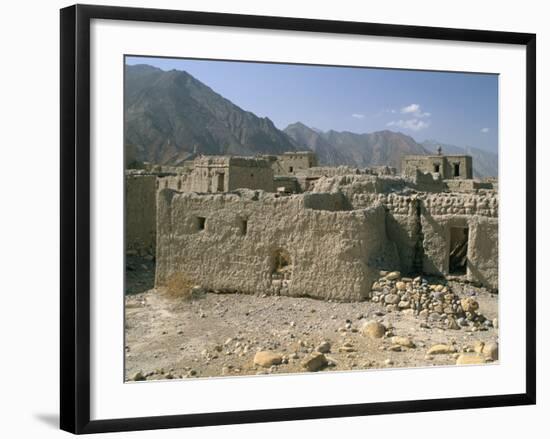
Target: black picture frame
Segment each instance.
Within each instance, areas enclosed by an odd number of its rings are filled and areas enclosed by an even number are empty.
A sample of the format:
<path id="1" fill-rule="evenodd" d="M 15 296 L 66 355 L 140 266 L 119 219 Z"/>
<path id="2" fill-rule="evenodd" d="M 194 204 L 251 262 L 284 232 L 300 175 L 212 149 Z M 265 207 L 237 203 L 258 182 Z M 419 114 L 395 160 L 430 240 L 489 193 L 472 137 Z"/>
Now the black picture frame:
<path id="1" fill-rule="evenodd" d="M 60 68 L 61 108 L 60 112 L 61 218 L 60 357 L 60 428 L 77 434 L 152 429 L 313 419 L 318 418 L 360 416 L 380 414 L 447 410 L 535 404 L 536 398 L 536 272 L 536 148 L 536 34 L 322 20 L 135 8 L 75 5 L 60 10 Z M 525 393 L 503 395 L 324 406 L 215 413 L 188 414 L 120 419 L 90 420 L 90 155 L 90 23 L 93 19 L 170 23 L 327 33 L 510 44 L 526 46 L 526 144 L 527 148 L 526 239 L 526 358 Z"/>

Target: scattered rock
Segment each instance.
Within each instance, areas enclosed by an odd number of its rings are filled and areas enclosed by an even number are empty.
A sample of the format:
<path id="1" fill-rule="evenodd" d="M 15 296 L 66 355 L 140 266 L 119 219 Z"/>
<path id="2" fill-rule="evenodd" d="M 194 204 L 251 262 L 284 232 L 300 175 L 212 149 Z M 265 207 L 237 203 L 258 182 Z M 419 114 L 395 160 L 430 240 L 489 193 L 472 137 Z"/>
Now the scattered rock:
<path id="1" fill-rule="evenodd" d="M 352 345 L 351 343 L 347 342 L 346 342 L 337 350 L 340 352 L 348 353 L 353 352 L 357 351 L 356 350 Z"/>
<path id="2" fill-rule="evenodd" d="M 327 366 L 328 362 L 324 354 L 317 352 L 311 354 L 306 357 L 302 363 L 302 367 L 311 372 L 317 371 Z"/>
<path id="3" fill-rule="evenodd" d="M 400 291 L 404 291 L 406 290 L 406 286 L 405 282 L 401 281 L 397 282 L 396 281 L 395 287 Z"/>
<path id="4" fill-rule="evenodd" d="M 395 280 L 400 279 L 401 275 L 402 274 L 398 271 L 394 271 L 389 273 L 385 276 L 385 279 L 391 281 Z"/>
<path id="5" fill-rule="evenodd" d="M 368 336 L 372 338 L 380 338 L 384 336 L 386 329 L 384 325 L 378 322 L 374 321 L 369 321 L 364 324 L 361 329 L 361 333 Z"/>
<path id="6" fill-rule="evenodd" d="M 134 381 L 142 381 L 146 380 L 146 377 L 141 373 L 143 372 L 139 371 L 132 376 L 131 380 Z"/>
<path id="7" fill-rule="evenodd" d="M 416 346 L 415 345 L 412 340 L 408 337 L 400 336 L 395 336 L 391 338 L 391 340 L 392 344 L 397 345 L 408 348 L 413 348 Z"/>
<path id="8" fill-rule="evenodd" d="M 462 326 L 468 326 L 468 321 L 474 322 L 485 331 L 491 324 L 495 326 L 492 322 L 484 323 L 483 327 L 478 324 L 488 320 L 478 312 L 479 306 L 478 302 L 471 297 L 461 297 L 452 291 L 451 285 L 435 284 L 429 285 L 422 279 L 401 278 L 399 272 L 392 272 L 374 282 L 371 291 L 371 301 L 384 304 L 387 312 L 411 310 L 423 319 L 429 318 L 436 321 L 444 320 L 448 325 L 449 329 L 460 330 Z"/>
<path id="9" fill-rule="evenodd" d="M 471 313 L 476 311 L 479 309 L 479 305 L 477 301 L 476 301 L 470 297 L 465 297 L 460 300 L 461 307 L 464 312 L 469 312 Z"/>
<path id="10" fill-rule="evenodd" d="M 253 363 L 262 367 L 270 367 L 274 365 L 282 364 L 282 355 L 271 351 L 260 351 L 255 354 Z"/>
<path id="11" fill-rule="evenodd" d="M 456 350 L 454 346 L 443 344 L 437 344 L 433 346 L 427 351 L 427 355 L 433 355 L 450 354 L 455 352 Z"/>
<path id="12" fill-rule="evenodd" d="M 324 353 L 322 354 L 330 352 L 331 348 L 331 344 L 327 341 L 322 341 L 319 346 L 316 348 L 317 352 Z"/>
<path id="13" fill-rule="evenodd" d="M 384 298 L 384 302 L 387 304 L 394 305 L 399 303 L 400 302 L 400 298 L 399 295 L 391 293 L 389 294 L 387 294 Z"/>

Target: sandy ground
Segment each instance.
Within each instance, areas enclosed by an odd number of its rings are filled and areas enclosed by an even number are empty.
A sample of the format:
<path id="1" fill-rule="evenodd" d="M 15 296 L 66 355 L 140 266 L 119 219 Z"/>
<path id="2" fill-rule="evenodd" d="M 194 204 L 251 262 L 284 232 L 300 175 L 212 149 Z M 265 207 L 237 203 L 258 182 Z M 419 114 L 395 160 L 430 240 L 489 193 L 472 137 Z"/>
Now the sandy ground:
<path id="1" fill-rule="evenodd" d="M 421 319 L 406 312 L 386 312 L 383 306 L 369 301 L 352 303 L 330 302 L 307 298 L 206 293 L 197 298 L 186 300 L 170 297 L 154 289 L 126 296 L 126 379 L 144 379 L 151 380 L 258 374 L 307 372 L 301 364 L 323 342 L 330 343 L 330 352 L 324 353 L 329 363 L 321 372 L 378 368 L 420 367 L 456 364 L 459 353 L 470 350 L 478 340 L 485 343 L 498 342 L 498 329 L 490 327 L 482 331 L 474 331 L 472 326 L 455 330 L 449 329 L 441 322 Z M 467 286 L 481 306 L 479 311 L 490 320 L 498 316 L 498 296 L 485 290 Z M 152 284 L 153 267 L 146 270 L 134 270 L 127 279 L 127 291 L 133 292 Z M 280 353 L 284 363 L 264 368 L 253 363 L 255 352 L 265 350 Z M 384 337 L 376 339 L 363 335 L 361 329 L 366 321 L 377 320 L 389 328 Z M 453 346 L 457 353 L 427 355 L 428 348 L 441 343 Z M 407 336 L 414 343 L 414 347 L 396 347 L 392 340 L 392 336 Z M 462 295 L 462 283 L 451 283 L 454 291 Z"/>

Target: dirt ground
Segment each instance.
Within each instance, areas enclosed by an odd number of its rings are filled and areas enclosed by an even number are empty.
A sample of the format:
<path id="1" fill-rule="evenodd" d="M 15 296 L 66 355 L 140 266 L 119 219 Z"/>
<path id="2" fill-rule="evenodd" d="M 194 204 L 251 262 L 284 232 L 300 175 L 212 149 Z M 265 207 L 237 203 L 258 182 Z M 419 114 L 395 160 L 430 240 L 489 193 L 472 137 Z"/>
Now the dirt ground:
<path id="1" fill-rule="evenodd" d="M 126 295 L 126 380 L 152 380 L 277 373 L 307 372 L 302 363 L 324 343 L 325 356 L 328 362 L 321 372 L 378 368 L 421 367 L 456 364 L 457 358 L 462 352 L 472 352 L 476 342 L 491 343 L 498 342 L 498 328 L 489 327 L 478 330 L 471 326 L 458 329 L 449 329 L 440 321 L 422 319 L 408 312 L 398 311 L 387 312 L 382 305 L 368 301 L 351 303 L 330 302 L 308 298 L 296 298 L 277 296 L 205 293 L 189 301 L 168 296 L 153 288 L 144 290 L 152 284 L 155 269 L 146 263 L 148 270 L 133 270 L 127 278 L 127 291 L 135 292 L 142 288 L 142 293 Z M 450 285 L 457 294 L 473 297 L 480 305 L 479 312 L 492 321 L 498 315 L 498 296 L 482 289 L 452 281 Z M 272 351 L 281 355 L 282 364 L 265 367 L 254 365 L 254 357 L 257 351 Z M 388 329 L 382 338 L 372 338 L 362 333 L 361 329 L 366 321 L 380 321 Z M 448 344 L 455 353 L 427 355 L 428 350 L 435 344 Z M 394 336 L 408 337 L 415 346 L 410 348 L 396 345 Z M 142 264 L 132 261 L 137 268 Z"/>

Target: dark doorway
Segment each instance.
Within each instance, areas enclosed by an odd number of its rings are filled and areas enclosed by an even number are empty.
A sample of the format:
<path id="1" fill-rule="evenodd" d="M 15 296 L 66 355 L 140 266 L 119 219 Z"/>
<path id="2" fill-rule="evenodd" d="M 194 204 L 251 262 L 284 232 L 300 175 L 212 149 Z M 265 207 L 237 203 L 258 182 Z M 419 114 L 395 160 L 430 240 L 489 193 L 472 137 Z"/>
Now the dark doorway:
<path id="1" fill-rule="evenodd" d="M 460 175 L 460 164 L 458 163 L 454 163 L 454 175 L 455 177 L 459 177 Z"/>
<path id="2" fill-rule="evenodd" d="M 440 171 L 440 165 L 438 164 L 434 164 L 434 171 L 435 173 L 439 173 Z"/>
<path id="3" fill-rule="evenodd" d="M 224 192 L 224 173 L 219 173 L 217 176 L 217 192 Z"/>
<path id="4" fill-rule="evenodd" d="M 467 268 L 468 242 L 469 231 L 468 227 L 451 227 L 450 242 L 449 267 L 449 274 L 463 275 L 466 274 Z"/>

